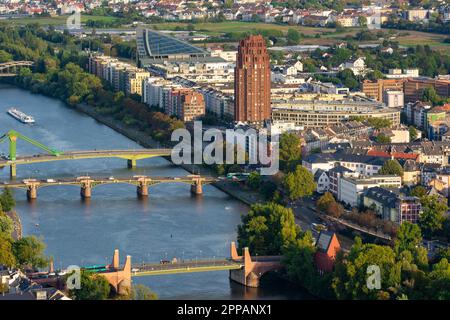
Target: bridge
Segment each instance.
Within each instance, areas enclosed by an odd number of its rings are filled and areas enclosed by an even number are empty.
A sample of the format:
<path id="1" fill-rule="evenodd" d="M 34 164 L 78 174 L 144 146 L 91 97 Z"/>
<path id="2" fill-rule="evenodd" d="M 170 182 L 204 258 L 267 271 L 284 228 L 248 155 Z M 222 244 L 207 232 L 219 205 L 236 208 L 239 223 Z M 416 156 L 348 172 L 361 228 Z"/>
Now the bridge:
<path id="1" fill-rule="evenodd" d="M 0 63 L 0 77 L 7 77 L 16 76 L 17 74 L 17 69 L 23 67 L 30 67 L 34 65 L 34 62 L 30 61 L 12 61 L 10 62 Z"/>
<path id="2" fill-rule="evenodd" d="M 62 152 L 49 147 L 14 130 L 11 130 L 0 137 L 0 143 L 7 141 L 9 142 L 9 155 L 0 158 L 0 168 L 8 166 L 10 167 L 10 177 L 16 177 L 18 165 L 57 161 L 101 158 L 121 158 L 127 160 L 128 167 L 131 168 L 136 167 L 137 161 L 138 160 L 155 157 L 168 156 L 171 154 L 171 149 L 148 149 L 126 150 L 92 150 L 78 151 Z M 19 139 L 33 145 L 47 153 L 33 155 L 17 156 L 16 146 Z"/>
<path id="3" fill-rule="evenodd" d="M 202 194 L 203 190 L 202 186 L 217 181 L 217 179 L 212 177 L 203 177 L 199 175 L 191 175 L 180 177 L 150 177 L 143 175 L 137 175 L 130 178 L 101 177 L 97 178 L 93 178 L 89 176 L 83 176 L 75 178 L 57 179 L 46 179 L 42 180 L 34 179 L 25 179 L 20 182 L 4 182 L 0 184 L 0 188 L 7 188 L 26 189 L 28 199 L 36 199 L 38 189 L 44 187 L 68 185 L 80 186 L 81 189 L 80 194 L 83 198 L 90 198 L 92 194 L 92 189 L 97 186 L 109 184 L 127 184 L 137 186 L 137 194 L 140 196 L 148 196 L 148 186 L 164 183 L 183 183 L 191 185 L 191 192 L 195 194 Z"/>
<path id="4" fill-rule="evenodd" d="M 111 264 L 101 268 L 98 274 L 106 278 L 106 279 L 117 293 L 124 293 L 131 288 L 131 277 L 163 275 L 186 273 L 216 271 L 229 271 L 229 275 L 230 279 L 245 286 L 254 287 L 259 287 L 261 277 L 266 273 L 270 271 L 276 271 L 282 269 L 281 256 L 251 256 L 248 248 L 243 248 L 243 255 L 238 255 L 235 242 L 232 242 L 230 248 L 230 257 L 225 259 L 192 260 L 179 262 L 175 261 L 168 263 L 145 263 L 132 265 L 131 256 L 127 256 L 122 268 L 119 264 L 119 250 L 116 248 Z"/>

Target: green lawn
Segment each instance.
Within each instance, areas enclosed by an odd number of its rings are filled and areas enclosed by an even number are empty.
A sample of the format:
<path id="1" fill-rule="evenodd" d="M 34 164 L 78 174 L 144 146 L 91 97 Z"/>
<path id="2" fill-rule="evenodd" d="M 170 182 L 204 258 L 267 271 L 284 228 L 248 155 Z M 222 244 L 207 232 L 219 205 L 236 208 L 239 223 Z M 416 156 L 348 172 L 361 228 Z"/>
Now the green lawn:
<path id="1" fill-rule="evenodd" d="M 69 16 L 57 16 L 53 17 L 30 17 L 14 19 L 0 20 L 0 22 L 4 21 L 11 24 L 18 25 L 22 25 L 26 24 L 37 23 L 41 25 L 51 25 L 56 26 L 65 24 Z M 84 23 L 89 20 L 110 22 L 115 21 L 120 21 L 120 18 L 105 16 L 95 16 L 91 15 L 81 14 L 81 22 Z"/>

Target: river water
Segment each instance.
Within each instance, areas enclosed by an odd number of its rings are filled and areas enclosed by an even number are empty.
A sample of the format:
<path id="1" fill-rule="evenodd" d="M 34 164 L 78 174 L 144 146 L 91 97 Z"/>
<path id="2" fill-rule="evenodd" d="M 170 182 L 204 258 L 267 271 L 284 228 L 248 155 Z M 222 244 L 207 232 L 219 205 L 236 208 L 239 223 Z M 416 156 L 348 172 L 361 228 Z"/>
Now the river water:
<path id="1" fill-rule="evenodd" d="M 37 201 L 27 202 L 25 190 L 15 190 L 16 208 L 22 220 L 24 235 L 41 236 L 47 245 L 46 254 L 54 257 L 55 268 L 66 267 L 71 264 L 84 265 L 110 263 L 115 247 L 120 250 L 122 264 L 126 255 L 131 255 L 134 264 L 144 261 L 156 262 L 165 258 L 200 259 L 229 256 L 229 244 L 236 239 L 236 227 L 248 207 L 210 185 L 205 185 L 202 196 L 192 196 L 188 185 L 174 183 L 157 185 L 149 188 L 149 198 L 143 200 L 137 198 L 135 186 L 117 184 L 100 186 L 93 189 L 91 200 L 81 201 L 79 186 L 58 186 L 39 189 Z M 0 134 L 12 129 L 60 151 L 104 149 L 137 149 L 141 146 L 86 115 L 69 108 L 60 101 L 13 87 L 0 85 Z M 133 278 L 133 282 L 147 285 L 163 299 L 289 299 L 301 299 L 307 297 L 304 293 L 279 285 L 256 289 L 245 288 L 228 280 L 228 271 L 210 272 Z M 138 174 L 158 176 L 181 176 L 189 173 L 162 158 L 139 160 L 136 169 L 129 170 L 124 159 L 92 159 L 55 162 L 18 166 L 17 179 L 74 177 L 84 175 L 107 177 L 126 177 Z M 6 110 L 13 106 L 34 117 L 37 122 L 33 125 L 25 125 L 6 114 Z M 31 154 L 42 153 L 40 149 L 23 141 L 18 141 L 17 154 Z M 9 168 L 4 168 L 0 173 L 0 181 L 9 180 Z M 5 141 L 0 147 L 0 152 L 8 154 L 8 145 Z"/>

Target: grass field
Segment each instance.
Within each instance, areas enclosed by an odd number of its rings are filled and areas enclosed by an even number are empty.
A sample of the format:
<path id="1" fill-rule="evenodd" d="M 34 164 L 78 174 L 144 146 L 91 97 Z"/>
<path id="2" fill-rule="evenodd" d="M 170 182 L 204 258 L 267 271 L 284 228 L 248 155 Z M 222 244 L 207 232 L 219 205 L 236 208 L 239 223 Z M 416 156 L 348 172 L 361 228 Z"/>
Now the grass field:
<path id="1" fill-rule="evenodd" d="M 36 23 L 43 26 L 50 25 L 57 26 L 65 24 L 69 16 L 57 16 L 53 17 L 30 17 L 20 18 L 8 19 L 0 20 L 0 22 L 6 22 L 10 24 L 17 25 L 29 24 Z M 81 14 L 81 23 L 84 23 L 89 20 L 110 22 L 115 21 L 120 21 L 120 18 L 104 16 L 97 16 Z"/>
<path id="2" fill-rule="evenodd" d="M 264 23 L 246 22 L 230 21 L 215 23 L 200 23 L 194 24 L 195 30 L 204 33 L 217 35 L 218 34 L 230 32 L 242 33 L 253 30 L 278 30 L 286 33 L 291 27 L 307 35 L 313 35 L 327 31 L 334 31 L 334 29 L 318 28 L 299 26 L 292 26 Z M 165 23 L 151 24 L 148 26 L 154 26 L 161 30 L 173 30 L 177 27 L 185 28 L 190 23 L 173 22 L 175 23 Z"/>

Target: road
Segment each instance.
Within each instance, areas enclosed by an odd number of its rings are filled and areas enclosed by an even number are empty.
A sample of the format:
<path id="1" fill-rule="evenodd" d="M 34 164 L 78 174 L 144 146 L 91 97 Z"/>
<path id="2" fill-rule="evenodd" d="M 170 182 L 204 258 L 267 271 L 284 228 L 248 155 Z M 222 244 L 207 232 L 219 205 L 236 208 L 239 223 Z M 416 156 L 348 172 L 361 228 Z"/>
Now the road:
<path id="1" fill-rule="evenodd" d="M 324 223 L 311 208 L 315 208 L 315 204 L 316 196 L 306 197 L 304 199 L 288 204 L 287 208 L 288 207 L 292 209 L 294 213 L 296 222 L 301 228 L 304 231 L 310 230 L 315 238 L 317 239 L 319 234 L 316 230 L 312 229 L 311 223 Z M 339 240 L 342 248 L 346 250 L 350 249 L 354 241 L 350 238 L 337 234 Z"/>

